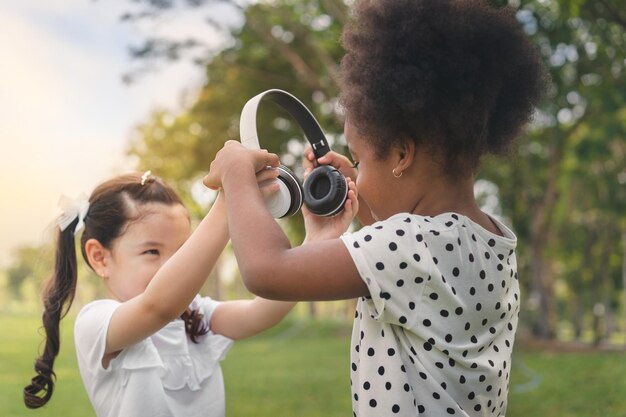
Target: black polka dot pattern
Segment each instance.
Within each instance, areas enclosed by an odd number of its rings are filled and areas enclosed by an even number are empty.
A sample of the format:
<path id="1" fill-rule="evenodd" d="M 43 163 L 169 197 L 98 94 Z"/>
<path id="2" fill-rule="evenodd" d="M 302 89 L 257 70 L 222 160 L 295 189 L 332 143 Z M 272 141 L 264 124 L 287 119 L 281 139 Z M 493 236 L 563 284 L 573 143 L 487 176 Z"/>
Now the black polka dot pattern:
<path id="1" fill-rule="evenodd" d="M 515 252 L 516 238 L 507 227 L 496 221 L 505 237 L 496 236 L 465 217 L 453 212 L 432 217 L 400 214 L 342 237 L 362 278 L 369 288 L 370 296 L 359 298 L 355 315 L 351 349 L 351 370 L 352 400 L 354 416 L 409 415 L 501 416 L 506 413 L 511 357 L 520 304 Z"/>

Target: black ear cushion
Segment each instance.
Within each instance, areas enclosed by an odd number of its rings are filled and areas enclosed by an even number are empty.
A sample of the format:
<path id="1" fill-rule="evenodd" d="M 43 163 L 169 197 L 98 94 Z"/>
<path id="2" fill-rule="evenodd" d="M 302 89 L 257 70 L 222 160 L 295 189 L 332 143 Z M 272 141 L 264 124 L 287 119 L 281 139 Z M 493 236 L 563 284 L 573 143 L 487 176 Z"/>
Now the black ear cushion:
<path id="1" fill-rule="evenodd" d="M 339 213 L 342 210 L 346 200 L 348 191 L 347 182 L 344 176 L 336 169 L 327 165 L 323 165 L 314 169 L 305 180 L 303 185 L 304 201 L 308 209 L 314 214 L 321 216 L 332 216 Z"/>
<path id="2" fill-rule="evenodd" d="M 298 212 L 302 205 L 303 201 L 303 197 L 302 186 L 300 182 L 293 172 L 287 167 L 283 165 L 278 166 L 279 173 L 278 180 L 282 181 L 285 184 L 291 195 L 291 202 L 288 211 L 280 218 L 291 216 Z"/>

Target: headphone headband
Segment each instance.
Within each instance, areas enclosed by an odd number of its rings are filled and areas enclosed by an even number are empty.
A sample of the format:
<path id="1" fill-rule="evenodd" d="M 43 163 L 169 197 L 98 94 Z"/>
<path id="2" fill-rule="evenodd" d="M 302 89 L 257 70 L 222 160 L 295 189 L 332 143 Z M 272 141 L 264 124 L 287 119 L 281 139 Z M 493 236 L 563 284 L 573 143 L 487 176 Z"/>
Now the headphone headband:
<path id="1" fill-rule="evenodd" d="M 316 160 L 331 150 L 322 129 L 310 110 L 299 100 L 296 97 L 285 91 L 277 89 L 269 89 L 253 97 L 245 104 L 240 117 L 240 138 L 243 145 L 249 148 L 256 149 L 260 149 L 256 123 L 257 110 L 261 100 L 266 99 L 271 101 L 277 104 L 288 112 L 296 121 L 303 131 L 306 138 L 312 146 Z"/>

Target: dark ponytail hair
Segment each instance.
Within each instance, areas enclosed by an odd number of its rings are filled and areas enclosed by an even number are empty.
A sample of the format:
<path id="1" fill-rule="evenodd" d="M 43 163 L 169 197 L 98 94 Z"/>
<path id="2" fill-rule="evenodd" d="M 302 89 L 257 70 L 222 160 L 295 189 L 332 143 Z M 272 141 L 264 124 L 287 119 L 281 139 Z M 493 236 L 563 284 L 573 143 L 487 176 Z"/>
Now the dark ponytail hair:
<path id="1" fill-rule="evenodd" d="M 48 280 L 42 296 L 44 303 L 44 311 L 42 317 L 43 326 L 46 334 L 46 340 L 43 354 L 35 362 L 35 371 L 37 375 L 32 379 L 30 384 L 24 388 L 24 403 L 29 408 L 39 408 L 48 402 L 53 393 L 56 376 L 53 370 L 53 365 L 60 348 L 60 336 L 59 325 L 60 321 L 67 313 L 74 297 L 77 279 L 77 262 L 73 231 L 78 222 L 77 218 L 63 231 L 58 230 L 54 272 Z M 43 392 L 42 397 L 36 394 Z"/>
<path id="2" fill-rule="evenodd" d="M 90 239 L 96 239 L 103 247 L 110 249 L 115 239 L 121 236 L 130 222 L 138 220 L 141 216 L 138 207 L 150 203 L 159 203 L 169 205 L 184 205 L 174 189 L 155 176 L 137 173 L 118 176 L 99 185 L 92 193 L 89 199 L 89 209 L 84 220 L 85 226 L 81 239 L 81 251 L 85 262 L 89 264 L 84 244 Z M 36 375 L 24 389 L 24 403 L 29 408 L 38 408 L 46 404 L 52 396 L 56 377 L 52 367 L 60 349 L 60 321 L 70 309 L 75 293 L 77 281 L 77 262 L 74 233 L 78 220 L 77 218 L 63 231 L 58 230 L 54 272 L 47 281 L 42 296 L 44 308 L 42 320 L 46 336 L 44 352 L 35 360 L 35 369 Z M 196 310 L 187 309 L 181 316 L 185 324 L 186 333 L 194 343 L 198 343 L 198 337 L 209 332 L 203 314 Z"/>

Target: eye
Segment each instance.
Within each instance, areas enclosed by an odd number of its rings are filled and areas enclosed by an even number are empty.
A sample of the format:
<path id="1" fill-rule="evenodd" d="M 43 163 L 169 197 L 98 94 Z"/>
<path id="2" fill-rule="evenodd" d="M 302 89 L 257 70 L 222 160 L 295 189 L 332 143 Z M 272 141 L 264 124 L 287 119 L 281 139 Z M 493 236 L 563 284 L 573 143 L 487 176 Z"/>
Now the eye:
<path id="1" fill-rule="evenodd" d="M 356 163 L 355 161 L 351 167 L 355 169 L 358 169 L 358 165 L 359 167 L 360 162 L 356 161 Z"/>
<path id="2" fill-rule="evenodd" d="M 159 255 L 159 250 L 157 249 L 149 249 L 145 251 L 144 250 L 143 254 L 152 255 Z"/>

